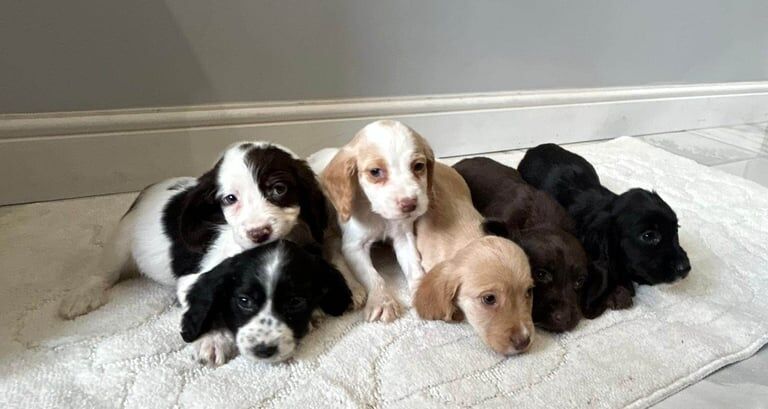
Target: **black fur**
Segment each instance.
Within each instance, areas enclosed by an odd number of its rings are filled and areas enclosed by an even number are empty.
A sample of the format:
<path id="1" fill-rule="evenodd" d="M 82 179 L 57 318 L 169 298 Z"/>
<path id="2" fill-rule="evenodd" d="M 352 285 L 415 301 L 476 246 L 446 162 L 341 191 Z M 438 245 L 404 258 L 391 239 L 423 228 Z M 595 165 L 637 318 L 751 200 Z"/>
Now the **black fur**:
<path id="1" fill-rule="evenodd" d="M 201 275 L 187 294 L 186 301 L 189 307 L 182 317 L 181 336 L 187 342 L 192 342 L 211 329 L 218 326 L 226 327 L 236 335 L 239 329 L 262 311 L 267 301 L 271 301 L 272 314 L 291 329 L 296 340 L 300 339 L 307 333 L 312 312 L 318 308 L 330 315 L 340 316 L 351 305 L 351 293 L 341 273 L 311 249 L 306 249 L 288 240 L 279 240 L 245 251 L 224 261 L 213 269 Z M 281 255 L 278 271 L 273 273 L 275 282 L 271 290 L 265 287 L 270 284 L 266 271 L 276 251 Z M 238 303 L 239 297 L 247 297 L 254 303 L 249 310 L 244 310 Z"/>
<path id="2" fill-rule="evenodd" d="M 164 210 L 162 218 L 165 233 L 172 240 L 171 263 L 173 272 L 176 277 L 199 272 L 200 262 L 219 233 L 219 226 L 226 224 L 221 202 L 221 193 L 217 182 L 221 163 L 221 159 L 214 167 L 199 178 L 194 186 L 181 190 L 169 201 Z M 321 245 L 328 220 L 325 198 L 314 174 L 305 161 L 293 157 L 287 152 L 272 145 L 256 145 L 249 142 L 238 146 L 247 152 L 245 158 L 246 164 L 252 171 L 253 179 L 266 199 L 280 207 L 296 206 L 300 208 L 299 218 L 307 227 L 314 241 Z M 279 197 L 270 195 L 271 187 L 278 183 L 284 183 L 288 188 L 287 192 Z"/>
<path id="3" fill-rule="evenodd" d="M 578 234 L 590 258 L 591 264 L 582 301 L 582 309 L 586 317 L 592 318 L 598 316 L 607 308 L 619 309 L 631 306 L 634 293 L 633 281 L 642 284 L 654 284 L 674 281 L 686 276 L 690 270 L 690 264 L 685 251 L 680 247 L 678 239 L 678 221 L 675 213 L 656 193 L 640 189 L 631 189 L 621 195 L 617 195 L 601 185 L 599 178 L 593 166 L 583 158 L 553 144 L 545 144 L 529 150 L 518 167 L 523 178 L 532 185 L 547 192 L 566 208 L 571 217 L 576 221 Z M 661 238 L 658 242 L 646 240 L 653 236 Z"/>

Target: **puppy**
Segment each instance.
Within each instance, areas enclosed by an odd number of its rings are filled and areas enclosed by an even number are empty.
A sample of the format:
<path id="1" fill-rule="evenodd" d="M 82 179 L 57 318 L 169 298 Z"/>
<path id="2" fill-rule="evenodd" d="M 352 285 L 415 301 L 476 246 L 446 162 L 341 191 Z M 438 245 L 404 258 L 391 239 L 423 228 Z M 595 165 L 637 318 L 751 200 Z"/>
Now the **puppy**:
<path id="1" fill-rule="evenodd" d="M 225 259 L 246 250 L 282 238 L 288 238 L 301 243 L 321 243 L 328 222 L 324 196 L 315 175 L 306 163 L 286 148 L 263 142 L 242 142 L 230 146 L 210 170 L 198 178 L 185 177 L 170 179 L 150 186 L 142 191 L 119 223 L 112 238 L 103 251 L 101 269 L 85 285 L 65 298 L 60 306 L 60 316 L 72 318 L 97 308 L 106 302 L 105 291 L 119 280 L 121 273 L 134 269 L 162 284 L 176 286 L 178 298 L 182 305 L 186 304 L 185 294 L 203 272 L 211 270 Z M 200 341 L 199 359 L 218 363 L 226 360 L 229 347 L 225 335 L 213 334 Z"/>
<path id="2" fill-rule="evenodd" d="M 238 352 L 248 358 L 270 362 L 284 361 L 292 356 L 300 339 L 309 331 L 312 314 L 317 308 L 332 316 L 340 316 L 351 304 L 351 293 L 341 273 L 319 256 L 319 250 L 314 254 L 289 241 L 278 240 L 246 251 L 227 259 L 211 270 L 200 275 L 187 293 L 186 300 L 187 307 L 181 322 L 181 335 L 186 342 L 192 342 L 213 328 L 224 327 L 233 338 Z"/>
<path id="3" fill-rule="evenodd" d="M 391 239 L 398 262 L 412 289 L 423 275 L 419 254 L 416 249 L 413 222 L 426 211 L 429 205 L 434 161 L 434 155 L 426 140 L 412 129 L 397 121 L 384 120 L 371 123 L 358 132 L 350 142 L 339 150 L 327 149 L 312 155 L 308 160 L 313 169 L 318 173 L 325 191 L 337 212 L 342 235 L 341 251 L 350 268 L 369 293 L 364 312 L 368 321 L 378 321 L 391 322 L 401 314 L 402 307 L 373 265 L 370 253 L 371 245 L 376 242 Z"/>
<path id="4" fill-rule="evenodd" d="M 535 284 L 533 302 L 533 320 L 537 326 L 553 332 L 561 332 L 573 329 L 581 318 L 579 303 L 582 288 L 587 276 L 588 260 L 583 247 L 573 234 L 575 225 L 564 209 L 546 193 L 536 190 L 525 182 L 516 170 L 488 158 L 478 157 L 463 160 L 454 165 L 469 186 L 473 203 L 483 216 L 490 219 L 485 224 L 486 228 L 496 234 L 512 239 L 523 248 L 529 259 Z"/>
<path id="5" fill-rule="evenodd" d="M 576 223 L 578 235 L 589 256 L 591 263 L 582 301 L 582 311 L 587 318 L 599 316 L 606 308 L 618 309 L 631 307 L 634 293 L 633 281 L 642 284 L 653 284 L 670 282 L 686 277 L 691 269 L 687 254 L 679 244 L 678 233 L 678 220 L 674 211 L 654 192 L 636 188 L 619 195 L 602 186 L 595 170 L 585 159 L 554 144 L 545 144 L 529 150 L 521 162 L 518 169 L 525 180 L 532 185 L 548 193 L 564 206 Z"/>
<path id="6" fill-rule="evenodd" d="M 459 174 L 449 166 L 437 162 L 434 166 L 435 175 L 433 182 L 434 194 L 430 210 L 416 222 L 417 244 L 426 273 L 413 298 L 413 306 L 422 318 L 450 321 L 466 319 L 488 346 L 500 354 L 510 355 L 526 351 L 532 342 L 534 330 L 531 314 L 532 308 L 533 282 L 527 257 L 520 247 L 508 239 L 494 236 L 486 236 L 482 228 L 483 218 L 473 206 L 469 189 Z"/>

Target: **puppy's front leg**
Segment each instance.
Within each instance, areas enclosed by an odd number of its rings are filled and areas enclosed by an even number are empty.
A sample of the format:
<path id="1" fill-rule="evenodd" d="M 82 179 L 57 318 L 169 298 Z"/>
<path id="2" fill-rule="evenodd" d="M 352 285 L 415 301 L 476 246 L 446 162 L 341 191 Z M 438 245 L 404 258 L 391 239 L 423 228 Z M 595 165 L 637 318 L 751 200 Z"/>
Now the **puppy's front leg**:
<path id="1" fill-rule="evenodd" d="M 401 234 L 393 237 L 393 247 L 399 264 L 407 280 L 411 293 L 415 292 L 418 287 L 418 285 L 425 273 L 421 264 L 421 258 L 416 246 L 415 234 L 411 231 L 405 231 Z"/>
<path id="2" fill-rule="evenodd" d="M 342 248 L 343 255 L 346 259 L 349 266 L 366 289 L 368 293 L 368 296 L 364 311 L 366 319 L 371 322 L 376 321 L 380 321 L 389 322 L 393 321 L 401 315 L 402 308 L 400 304 L 391 292 L 387 287 L 385 282 L 373 266 L 370 254 L 371 243 L 345 242 Z"/>

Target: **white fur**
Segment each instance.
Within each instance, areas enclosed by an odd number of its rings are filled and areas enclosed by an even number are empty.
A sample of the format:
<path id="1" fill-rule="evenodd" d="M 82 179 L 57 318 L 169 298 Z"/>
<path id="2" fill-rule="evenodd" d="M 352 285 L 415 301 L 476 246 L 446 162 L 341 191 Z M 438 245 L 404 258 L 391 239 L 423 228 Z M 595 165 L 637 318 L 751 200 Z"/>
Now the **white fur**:
<path id="1" fill-rule="evenodd" d="M 151 186 L 144 190 L 137 204 L 119 223 L 103 252 L 99 271 L 87 280 L 85 285 L 74 290 L 62 300 L 59 310 L 61 316 L 68 319 L 84 314 L 101 306 L 107 301 L 106 291 L 119 280 L 122 272 L 134 266 L 143 274 L 162 284 L 175 287 L 181 306 L 186 309 L 186 293 L 202 272 L 208 271 L 225 259 L 257 245 L 265 244 L 278 238 L 286 236 L 296 224 L 299 213 L 299 207 L 280 208 L 268 202 L 253 179 L 251 171 L 244 161 L 244 152 L 240 147 L 245 141 L 231 145 L 224 153 L 218 176 L 219 195 L 234 194 L 238 197 L 237 205 L 223 207 L 227 224 L 220 226 L 220 233 L 203 258 L 198 272 L 184 276 L 177 280 L 171 269 L 171 239 L 166 235 L 162 221 L 163 212 L 170 199 L 181 191 L 193 187 L 197 182 L 197 178 L 187 177 L 169 179 Z M 233 336 L 215 331 L 205 335 L 196 342 L 197 359 L 209 365 L 221 365 L 223 357 L 230 357 L 235 346 Z M 267 225 L 273 229 L 269 240 L 257 244 L 247 238 L 247 230 Z M 282 148 L 294 158 L 299 158 L 289 150 Z M 255 142 L 254 146 L 263 146 L 268 143 Z M 168 190 L 173 186 L 180 186 L 181 189 Z"/>
<path id="2" fill-rule="evenodd" d="M 424 273 L 416 247 L 413 226 L 414 221 L 426 211 L 429 205 L 426 180 L 416 179 L 411 170 L 412 158 L 417 149 L 414 132 L 406 126 L 396 121 L 377 121 L 366 126 L 358 135 L 362 136 L 361 144 L 373 147 L 387 164 L 388 182 L 383 185 L 369 183 L 362 174 L 363 170 L 358 170 L 358 182 L 365 195 L 357 195 L 352 214 L 348 222 L 340 221 L 342 236 L 341 252 L 350 268 L 368 292 L 365 313 L 367 320 L 391 322 L 402 314 L 402 307 L 373 265 L 370 253 L 371 246 L 374 242 L 391 239 L 398 262 L 405 275 L 411 289 L 415 289 Z M 324 149 L 308 157 L 308 164 L 320 175 L 337 153 L 339 149 Z M 403 198 L 416 198 L 418 203 L 415 211 L 403 215 L 396 202 Z"/>

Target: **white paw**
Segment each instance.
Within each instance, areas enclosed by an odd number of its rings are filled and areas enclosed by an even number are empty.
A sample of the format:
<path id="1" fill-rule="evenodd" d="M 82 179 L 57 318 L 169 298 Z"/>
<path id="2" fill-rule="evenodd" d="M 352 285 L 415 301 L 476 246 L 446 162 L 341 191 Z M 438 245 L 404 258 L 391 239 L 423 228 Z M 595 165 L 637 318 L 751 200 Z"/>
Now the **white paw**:
<path id="1" fill-rule="evenodd" d="M 106 289 L 103 286 L 89 285 L 88 286 L 72 290 L 61 302 L 58 311 L 60 316 L 65 319 L 72 319 L 78 316 L 85 314 L 98 308 L 106 303 L 107 299 Z"/>
<path id="2" fill-rule="evenodd" d="M 314 310 L 310 318 L 309 325 L 309 332 L 313 331 L 319 327 L 325 319 L 326 318 L 326 314 L 321 310 L 319 309 L 315 309 L 317 310 Z"/>
<path id="3" fill-rule="evenodd" d="M 360 284 L 355 282 L 355 284 L 349 286 L 352 296 L 352 310 L 358 310 L 364 306 L 366 302 L 367 294 L 365 288 Z"/>
<path id="4" fill-rule="evenodd" d="M 398 318 L 402 313 L 402 307 L 395 297 L 387 290 L 380 290 L 380 291 L 370 293 L 366 304 L 364 313 L 367 321 L 372 322 L 376 321 L 391 322 Z"/>
<path id="5" fill-rule="evenodd" d="M 238 352 L 234 337 L 229 330 L 213 330 L 200 337 L 193 345 L 194 359 L 199 363 L 211 367 L 217 367 L 224 364 L 236 356 Z"/>

